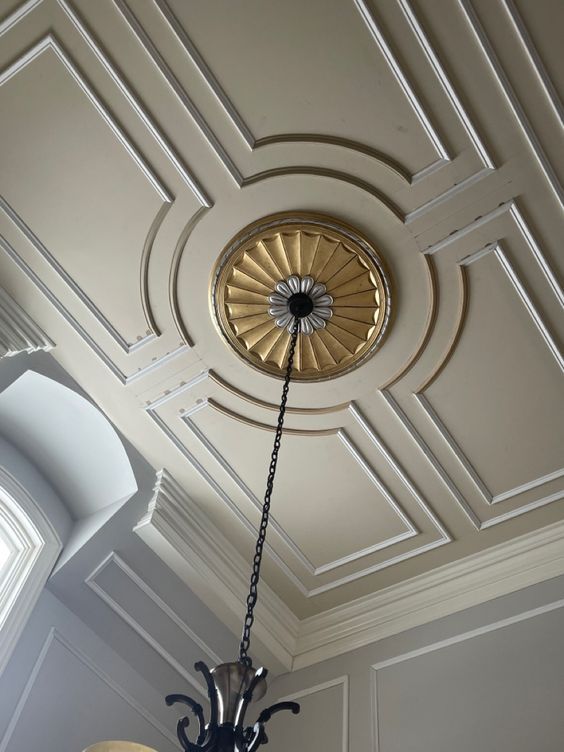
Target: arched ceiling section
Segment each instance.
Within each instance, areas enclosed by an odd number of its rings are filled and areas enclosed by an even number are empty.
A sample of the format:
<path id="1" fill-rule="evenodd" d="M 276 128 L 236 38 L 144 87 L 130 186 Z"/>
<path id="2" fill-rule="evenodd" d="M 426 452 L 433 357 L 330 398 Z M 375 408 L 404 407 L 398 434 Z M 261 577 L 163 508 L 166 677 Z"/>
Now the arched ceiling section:
<path id="1" fill-rule="evenodd" d="M 116 432 L 104 415 L 87 400 L 70 389 L 41 374 L 28 370 L 0 394 L 0 431 L 29 458 L 57 490 L 74 519 L 81 519 L 131 497 L 137 490 L 137 484 L 126 452 Z"/>

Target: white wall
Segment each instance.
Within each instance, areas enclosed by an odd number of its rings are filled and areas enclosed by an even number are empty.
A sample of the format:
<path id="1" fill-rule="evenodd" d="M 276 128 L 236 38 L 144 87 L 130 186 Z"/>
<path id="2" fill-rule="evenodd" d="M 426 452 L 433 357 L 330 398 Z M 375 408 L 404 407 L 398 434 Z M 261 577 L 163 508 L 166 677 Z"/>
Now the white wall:
<path id="1" fill-rule="evenodd" d="M 80 752 L 87 746 L 101 739 L 120 738 L 142 741 L 162 752 L 171 752 L 177 748 L 173 731 L 175 723 L 172 713 L 165 708 L 163 698 L 137 673 L 48 591 L 44 591 L 0 681 L 0 752 L 27 752 L 35 749 L 44 752 Z"/>
<path id="2" fill-rule="evenodd" d="M 270 752 L 421 752 L 561 752 L 564 748 L 564 578 L 558 578 L 410 631 L 316 666 L 280 678 L 272 684 L 270 698 L 297 698 L 302 705 L 301 716 L 281 714 L 269 722 Z"/>

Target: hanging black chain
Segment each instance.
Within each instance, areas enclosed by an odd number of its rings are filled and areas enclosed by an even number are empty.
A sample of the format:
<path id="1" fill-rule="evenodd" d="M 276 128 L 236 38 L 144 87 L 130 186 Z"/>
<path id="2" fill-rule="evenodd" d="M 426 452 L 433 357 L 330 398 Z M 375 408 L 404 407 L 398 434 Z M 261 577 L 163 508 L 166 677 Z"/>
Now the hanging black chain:
<path id="1" fill-rule="evenodd" d="M 288 355 L 287 365 L 274 441 L 262 511 L 262 515 L 253 563 L 249 593 L 247 597 L 247 610 L 240 644 L 239 661 L 246 666 L 252 666 L 252 660 L 248 654 L 250 645 L 251 629 L 254 622 L 254 610 L 258 597 L 258 589 L 263 551 L 269 519 L 271 501 L 280 447 L 289 389 L 298 334 L 300 329 L 300 318 L 296 316 L 293 327 Z"/>

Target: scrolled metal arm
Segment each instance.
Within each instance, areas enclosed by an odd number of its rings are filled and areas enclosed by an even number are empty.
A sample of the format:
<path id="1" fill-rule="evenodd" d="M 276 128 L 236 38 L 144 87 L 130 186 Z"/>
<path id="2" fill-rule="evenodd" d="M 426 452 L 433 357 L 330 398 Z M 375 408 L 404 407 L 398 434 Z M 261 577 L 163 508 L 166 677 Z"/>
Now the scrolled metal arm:
<path id="1" fill-rule="evenodd" d="M 202 744 L 206 736 L 206 728 L 202 706 L 188 696 L 180 694 L 171 694 L 165 697 L 166 705 L 171 706 L 174 704 L 179 703 L 187 705 L 198 721 L 199 727 L 198 739 L 193 744 L 187 737 L 186 730 L 190 724 L 190 720 L 186 715 L 177 722 L 177 736 L 185 752 L 201 752 L 202 748 Z"/>
<path id="2" fill-rule="evenodd" d="M 286 701 L 274 704 L 261 712 L 254 727 L 248 727 L 245 733 L 247 745 L 242 752 L 255 752 L 263 744 L 268 743 L 268 737 L 264 727 L 274 714 L 285 710 L 289 710 L 294 714 L 300 713 L 300 704 Z"/>

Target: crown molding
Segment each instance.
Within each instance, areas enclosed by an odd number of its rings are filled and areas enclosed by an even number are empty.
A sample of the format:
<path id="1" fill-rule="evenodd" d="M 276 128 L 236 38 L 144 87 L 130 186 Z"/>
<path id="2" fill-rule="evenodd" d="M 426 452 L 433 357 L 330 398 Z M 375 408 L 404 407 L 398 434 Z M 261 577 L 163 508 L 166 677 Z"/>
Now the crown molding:
<path id="1" fill-rule="evenodd" d="M 22 352 L 31 353 L 41 350 L 47 351 L 53 348 L 54 344 L 32 319 L 4 289 L 0 287 L 0 358 L 14 356 Z"/>
<path id="2" fill-rule="evenodd" d="M 149 509 L 134 530 L 189 586 L 198 597 L 231 629 L 236 633 L 240 630 L 250 574 L 250 565 L 166 470 L 159 470 Z M 297 639 L 299 620 L 267 584 L 263 581 L 255 623 L 256 649 L 260 658 L 264 648 L 277 659 L 287 671 L 292 668 L 293 650 Z"/>
<path id="3" fill-rule="evenodd" d="M 564 520 L 412 578 L 346 604 L 301 620 L 290 610 L 266 583 L 262 583 L 260 604 L 255 623 L 258 655 L 262 658 L 265 650 L 275 657 L 286 670 L 296 670 L 334 657 L 399 633 L 546 580 L 564 574 Z M 241 623 L 241 605 L 246 597 L 249 564 L 165 469 L 157 473 L 155 491 L 146 514 L 135 528 L 135 532 L 169 565 L 228 627 L 237 633 Z"/>
<path id="4" fill-rule="evenodd" d="M 423 574 L 347 604 L 301 621 L 293 665 L 293 669 L 302 668 L 482 603 L 557 576 L 564 574 L 564 521 L 554 524 Z"/>

